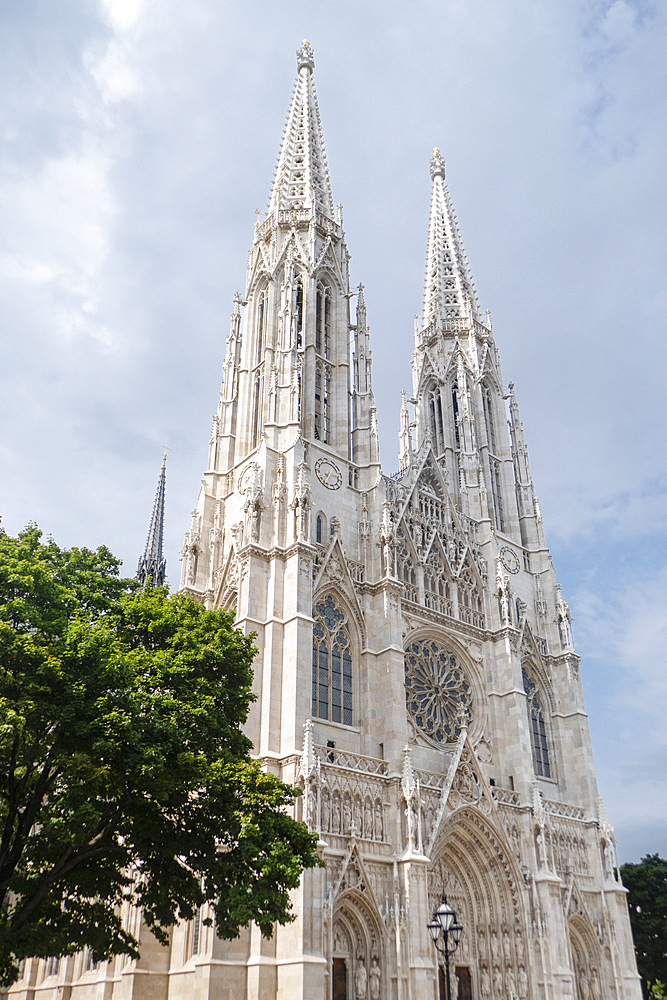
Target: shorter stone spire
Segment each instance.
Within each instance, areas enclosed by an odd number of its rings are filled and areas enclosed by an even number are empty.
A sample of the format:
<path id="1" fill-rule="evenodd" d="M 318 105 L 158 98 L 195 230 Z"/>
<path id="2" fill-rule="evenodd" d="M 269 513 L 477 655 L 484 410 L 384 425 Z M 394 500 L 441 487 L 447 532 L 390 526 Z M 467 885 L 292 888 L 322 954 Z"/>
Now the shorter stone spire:
<path id="1" fill-rule="evenodd" d="M 465 320 L 480 319 L 477 297 L 465 250 L 450 195 L 445 180 L 445 158 L 439 149 L 434 148 L 430 162 L 430 173 L 433 183 L 427 245 L 423 324 L 425 328 L 433 324 L 442 324 L 454 319 Z"/>
<path id="2" fill-rule="evenodd" d="M 164 510 L 165 498 L 166 468 L 167 450 L 165 446 L 163 458 L 147 541 L 144 553 L 139 562 L 136 577 L 140 583 L 143 590 L 147 585 L 155 587 L 164 585 L 166 577 L 166 560 L 163 555 Z"/>

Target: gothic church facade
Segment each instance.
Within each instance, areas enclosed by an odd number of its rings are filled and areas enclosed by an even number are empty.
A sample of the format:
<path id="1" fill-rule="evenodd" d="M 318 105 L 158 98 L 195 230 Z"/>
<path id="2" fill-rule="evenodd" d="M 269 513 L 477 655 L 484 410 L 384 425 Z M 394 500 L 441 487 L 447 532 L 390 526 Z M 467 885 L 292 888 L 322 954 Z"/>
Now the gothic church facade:
<path id="1" fill-rule="evenodd" d="M 512 383 L 505 391 L 489 316 L 481 313 L 438 150 L 433 151 L 423 319 L 415 326 L 411 399 L 402 401 L 398 475 L 386 476 L 380 467 L 364 289 L 352 289 L 340 210 L 335 212 L 314 84 L 313 51 L 306 42 L 298 52 L 298 73 L 265 220 L 257 218 L 244 295 L 235 301 L 204 480 L 184 548 L 183 589 L 199 599 L 235 610 L 239 627 L 257 633 L 256 702 L 249 734 L 268 769 L 303 788 L 302 817 L 319 835 L 326 869 L 307 873 L 295 902 L 298 921 L 264 942 L 253 930 L 234 946 L 210 944 L 227 963 L 216 996 L 354 999 L 435 997 L 440 987 L 434 951 L 426 926 L 444 888 L 465 930 L 452 962 L 458 995 L 468 998 L 637 998 L 639 991 L 624 891 L 617 872 L 613 834 L 598 794 L 570 618 L 549 556 Z"/>
<path id="2" fill-rule="evenodd" d="M 549 556 L 513 387 L 505 390 L 489 316 L 481 313 L 438 150 L 433 152 L 423 317 L 415 324 L 411 397 L 402 399 L 398 474 L 388 477 L 380 466 L 364 289 L 352 287 L 341 213 L 334 206 L 315 90 L 313 49 L 305 41 L 298 53 L 298 72 L 266 217 L 256 219 L 244 293 L 234 299 L 220 391 L 198 503 L 184 541 L 182 591 L 212 606 L 234 609 L 238 628 L 256 633 L 255 694 L 248 734 L 267 769 L 304 790 L 296 811 L 318 835 L 325 867 L 307 872 L 293 901 L 297 919 L 265 941 L 253 925 L 234 942 L 222 942 L 200 920 L 175 928 L 170 949 L 159 948 L 144 932 L 142 960 L 97 970 L 73 968 L 71 992 L 81 996 L 216 1000 L 437 1000 L 444 982 L 426 925 L 444 889 L 464 929 L 452 962 L 452 1000 L 639 1000 L 640 988 L 612 831 L 597 792 L 589 734 L 568 612 Z M 57 980 L 42 977 L 31 995 L 48 997 Z"/>

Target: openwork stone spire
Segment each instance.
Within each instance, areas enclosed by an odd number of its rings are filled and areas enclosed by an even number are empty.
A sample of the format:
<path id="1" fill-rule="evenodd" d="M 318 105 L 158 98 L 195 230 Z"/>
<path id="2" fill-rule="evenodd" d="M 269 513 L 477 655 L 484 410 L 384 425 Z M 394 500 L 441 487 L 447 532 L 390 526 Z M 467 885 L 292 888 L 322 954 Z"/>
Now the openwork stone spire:
<path id="1" fill-rule="evenodd" d="M 166 472 L 166 461 L 167 455 L 165 450 L 161 469 L 145 551 L 139 562 L 136 576 L 142 586 L 163 586 L 166 578 L 166 561 L 163 555 L 164 511 Z"/>
<path id="2" fill-rule="evenodd" d="M 310 209 L 314 202 L 316 209 L 334 220 L 333 201 L 313 74 L 314 64 L 313 50 L 309 42 L 305 39 L 297 53 L 298 74 L 294 89 L 269 202 L 269 214 L 279 209 Z"/>
<path id="3" fill-rule="evenodd" d="M 456 319 L 480 318 L 478 302 L 470 269 L 448 188 L 445 182 L 445 159 L 437 147 L 433 152 L 430 163 L 430 172 L 433 183 L 426 257 L 426 266 L 423 327 Z"/>

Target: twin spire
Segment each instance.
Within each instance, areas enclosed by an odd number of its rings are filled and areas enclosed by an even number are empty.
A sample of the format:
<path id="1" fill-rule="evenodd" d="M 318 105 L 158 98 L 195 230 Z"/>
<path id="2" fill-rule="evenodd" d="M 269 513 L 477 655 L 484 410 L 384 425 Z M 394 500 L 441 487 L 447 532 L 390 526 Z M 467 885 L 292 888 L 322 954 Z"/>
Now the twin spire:
<path id="1" fill-rule="evenodd" d="M 287 119 L 277 166 L 269 201 L 269 215 L 279 210 L 300 209 L 315 209 L 332 220 L 334 216 L 333 200 L 313 73 L 314 57 L 312 47 L 305 39 L 297 53 L 298 74 Z"/>
<path id="2" fill-rule="evenodd" d="M 430 163 L 430 172 L 433 183 L 427 244 L 423 327 L 446 325 L 449 320 L 461 320 L 480 319 L 478 302 L 472 276 L 448 188 L 445 182 L 445 159 L 437 147 L 433 152 Z"/>
<path id="3" fill-rule="evenodd" d="M 334 206 L 313 72 L 315 64 L 313 50 L 308 40 L 304 40 L 297 52 L 297 75 L 269 201 L 268 212 L 295 209 L 315 210 L 334 220 Z M 427 244 L 423 328 L 443 326 L 450 320 L 480 320 L 479 306 L 470 268 L 445 178 L 445 160 L 439 149 L 434 149 L 430 163 L 430 170 L 433 183 Z"/>

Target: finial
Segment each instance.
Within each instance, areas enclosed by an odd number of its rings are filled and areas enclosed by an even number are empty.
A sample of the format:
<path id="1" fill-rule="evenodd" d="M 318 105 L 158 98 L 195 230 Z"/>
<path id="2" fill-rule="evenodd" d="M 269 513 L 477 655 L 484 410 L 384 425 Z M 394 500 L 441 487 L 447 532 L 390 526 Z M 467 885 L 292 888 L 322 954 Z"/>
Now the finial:
<path id="1" fill-rule="evenodd" d="M 314 68 L 314 55 L 312 47 L 308 39 L 304 39 L 301 46 L 297 51 L 297 66 L 299 71 L 305 68 L 312 72 Z"/>
<path id="2" fill-rule="evenodd" d="M 172 450 L 170 448 L 167 444 L 165 444 L 161 447 L 163 447 L 163 457 L 162 470 L 166 469 L 167 454 L 168 450 Z"/>
<path id="3" fill-rule="evenodd" d="M 433 150 L 430 162 L 430 175 L 433 180 L 436 176 L 440 176 L 445 180 L 445 159 L 439 148 L 435 147 Z"/>

